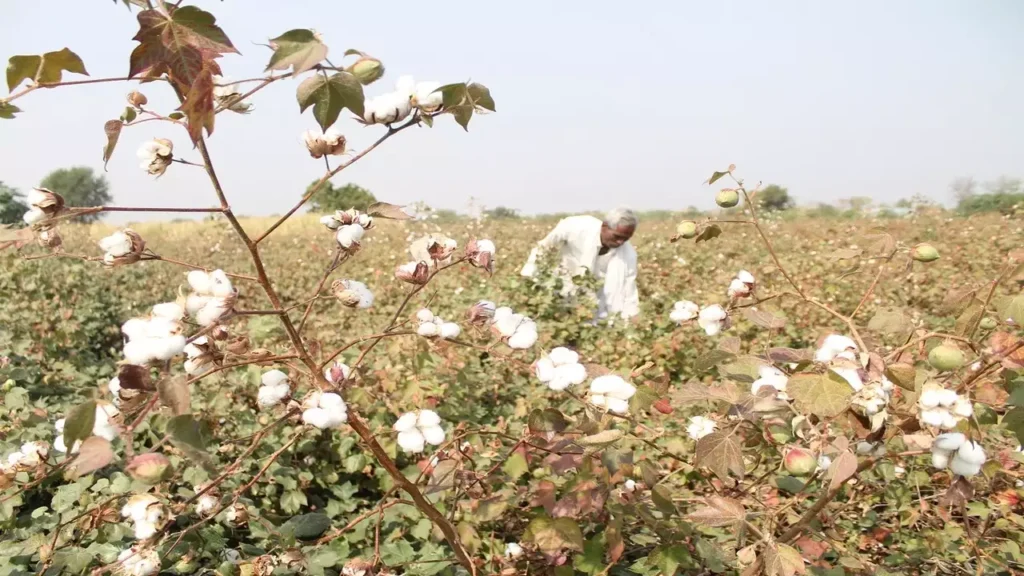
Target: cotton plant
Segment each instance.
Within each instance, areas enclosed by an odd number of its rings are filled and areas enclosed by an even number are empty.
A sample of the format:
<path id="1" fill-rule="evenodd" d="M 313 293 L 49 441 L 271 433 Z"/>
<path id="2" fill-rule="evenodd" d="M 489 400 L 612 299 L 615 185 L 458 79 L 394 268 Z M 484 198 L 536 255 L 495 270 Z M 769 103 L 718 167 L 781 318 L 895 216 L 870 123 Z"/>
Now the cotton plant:
<path id="1" fill-rule="evenodd" d="M 946 430 L 953 430 L 963 420 L 973 415 L 973 406 L 968 396 L 958 394 L 955 390 L 948 389 L 936 382 L 927 382 L 923 387 L 918 402 L 918 419 L 922 426 L 928 426 Z"/>
<path id="2" fill-rule="evenodd" d="M 987 457 L 981 445 L 977 442 L 969 440 L 964 434 L 957 432 L 946 432 L 937 436 L 933 442 L 931 450 L 932 464 L 935 468 L 943 470 L 948 468 L 953 474 L 969 478 L 978 474 L 986 461 Z"/>
<path id="3" fill-rule="evenodd" d="M 405 413 L 401 415 L 392 428 L 397 432 L 397 443 L 405 453 L 422 453 L 425 449 L 426 444 L 437 446 L 443 444 L 446 436 L 439 416 L 432 410 L 423 409 L 418 411 Z"/>
<path id="4" fill-rule="evenodd" d="M 514 313 L 511 308 L 503 306 L 495 309 L 492 319 L 492 330 L 504 340 L 511 349 L 527 349 L 533 346 L 538 338 L 537 324 L 532 319 L 522 314 Z"/>
<path id="5" fill-rule="evenodd" d="M 536 361 L 533 367 L 536 376 L 540 382 L 546 384 L 552 391 L 562 391 L 571 386 L 582 384 L 587 378 L 586 368 L 579 361 L 579 356 L 577 352 L 565 347 L 556 347 Z"/>
<path id="6" fill-rule="evenodd" d="M 226 273 L 219 269 L 208 273 L 202 270 L 192 270 L 187 275 L 187 281 L 191 289 L 185 301 L 185 309 L 189 316 L 202 326 L 212 326 L 231 312 L 237 299 L 237 292 Z"/>
<path id="7" fill-rule="evenodd" d="M 590 402 L 594 405 L 616 414 L 626 414 L 629 410 L 629 400 L 636 394 L 636 387 L 620 376 L 613 374 L 607 374 L 594 378 L 591 382 L 589 389 L 590 395 Z"/>
<path id="8" fill-rule="evenodd" d="M 303 133 L 303 141 L 311 157 L 318 159 L 330 155 L 343 155 L 346 150 L 346 138 L 339 132 L 335 128 L 331 127 L 326 130 L 310 129 Z"/>
<path id="9" fill-rule="evenodd" d="M 741 270 L 737 274 L 735 278 L 731 281 L 727 291 L 727 295 L 731 300 L 736 299 L 750 297 L 754 292 L 756 285 L 756 281 L 753 275 L 749 272 L 745 270 Z"/>
<path id="10" fill-rule="evenodd" d="M 302 421 L 321 430 L 336 429 L 341 428 L 348 420 L 347 405 L 339 394 L 331 392 L 314 391 L 302 402 Z"/>
<path id="11" fill-rule="evenodd" d="M 114 404 L 97 401 L 95 409 L 95 415 L 93 428 L 90 434 L 112 441 L 119 436 L 120 428 L 114 420 L 121 412 Z M 68 452 L 63 436 L 66 420 L 65 418 L 60 418 L 54 424 L 56 434 L 52 443 L 54 451 L 61 453 Z M 69 453 L 76 454 L 81 446 L 81 441 L 76 441 Z"/>
<path id="12" fill-rule="evenodd" d="M 704 416 L 693 416 L 689 420 L 686 428 L 688 436 L 695 440 L 698 440 L 714 432 L 717 428 L 717 422 Z"/>
<path id="13" fill-rule="evenodd" d="M 280 370 L 275 369 L 266 372 L 261 375 L 261 384 L 257 393 L 257 403 L 262 408 L 270 408 L 279 404 L 291 396 L 291 387 L 288 375 Z"/>
<path id="14" fill-rule="evenodd" d="M 457 323 L 445 321 L 443 318 L 434 314 L 428 309 L 425 308 L 418 311 L 416 317 L 418 323 L 417 330 L 417 334 L 424 337 L 430 338 L 451 339 L 456 338 L 461 334 L 461 329 Z"/>
<path id="15" fill-rule="evenodd" d="M 132 521 L 134 536 L 137 540 L 145 540 L 153 536 L 163 528 L 169 520 L 169 512 L 161 500 L 152 494 L 145 493 L 133 495 L 121 509 L 121 516 Z"/>
<path id="16" fill-rule="evenodd" d="M 145 171 L 150 175 L 158 177 L 162 176 L 173 161 L 173 142 L 167 139 L 156 138 L 143 144 L 137 151 L 137 155 L 140 160 L 140 168 Z"/>
<path id="17" fill-rule="evenodd" d="M 99 247 L 104 251 L 103 264 L 113 267 L 133 263 L 139 260 L 145 248 L 145 242 L 139 234 L 130 229 L 125 228 L 101 239 L 98 243 Z"/>
<path id="18" fill-rule="evenodd" d="M 675 323 L 680 324 L 690 321 L 697 317 L 700 309 L 699 305 L 691 301 L 685 300 L 675 302 L 669 316 L 671 321 Z"/>
<path id="19" fill-rule="evenodd" d="M 19 472 L 34 470 L 46 461 L 50 447 L 46 442 L 38 441 L 27 442 L 22 444 L 19 450 L 13 451 L 0 461 L 0 475 L 12 476 Z"/>
<path id="20" fill-rule="evenodd" d="M 344 305 L 351 308 L 365 309 L 371 307 L 374 301 L 374 295 L 366 285 L 359 281 L 347 279 L 339 279 L 332 282 L 332 291 L 337 299 Z"/>

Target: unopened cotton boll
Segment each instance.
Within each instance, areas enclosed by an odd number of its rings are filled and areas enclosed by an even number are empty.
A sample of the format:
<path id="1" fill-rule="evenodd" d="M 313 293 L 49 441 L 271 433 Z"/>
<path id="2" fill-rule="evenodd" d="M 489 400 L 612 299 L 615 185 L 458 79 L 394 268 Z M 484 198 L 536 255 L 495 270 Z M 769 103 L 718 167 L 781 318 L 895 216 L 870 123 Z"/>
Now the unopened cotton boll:
<path id="1" fill-rule="evenodd" d="M 341 362 L 335 361 L 331 366 L 325 369 L 324 374 L 326 380 L 333 384 L 337 384 L 342 381 L 350 378 L 351 370 L 349 366 Z"/>

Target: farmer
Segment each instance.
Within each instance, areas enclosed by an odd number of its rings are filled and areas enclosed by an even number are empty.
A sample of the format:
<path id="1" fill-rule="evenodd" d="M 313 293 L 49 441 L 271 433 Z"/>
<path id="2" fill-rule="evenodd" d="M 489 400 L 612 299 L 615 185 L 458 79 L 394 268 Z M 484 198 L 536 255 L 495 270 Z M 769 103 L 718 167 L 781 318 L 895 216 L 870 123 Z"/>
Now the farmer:
<path id="1" fill-rule="evenodd" d="M 564 295 L 569 295 L 574 288 L 570 277 L 589 270 L 602 284 L 597 296 L 598 304 L 597 319 L 603 319 L 615 314 L 626 320 L 639 314 L 639 299 L 636 285 L 637 269 L 637 254 L 629 240 L 635 232 L 639 220 L 630 209 L 620 208 L 608 213 L 603 221 L 590 215 L 580 215 L 563 218 L 556 226 L 531 252 L 527 261 L 521 271 L 522 276 L 533 277 L 536 272 L 536 261 L 541 252 L 558 248 L 560 258 L 559 270 L 565 282 Z"/>

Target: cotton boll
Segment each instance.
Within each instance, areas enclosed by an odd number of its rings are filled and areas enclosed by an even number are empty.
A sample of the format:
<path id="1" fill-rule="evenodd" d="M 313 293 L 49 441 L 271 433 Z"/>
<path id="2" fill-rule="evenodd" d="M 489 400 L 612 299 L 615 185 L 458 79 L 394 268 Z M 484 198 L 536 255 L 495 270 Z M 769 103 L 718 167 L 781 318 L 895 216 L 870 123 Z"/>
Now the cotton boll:
<path id="1" fill-rule="evenodd" d="M 434 319 L 434 314 L 428 309 L 425 308 L 418 311 L 416 315 L 417 320 L 421 322 L 432 322 Z"/>
<path id="2" fill-rule="evenodd" d="M 536 331 L 517 331 L 509 338 L 508 343 L 509 347 L 515 349 L 527 349 L 533 346 L 538 339 L 538 335 Z"/>
<path id="3" fill-rule="evenodd" d="M 432 445 L 439 445 L 444 443 L 445 439 L 445 433 L 442 427 L 438 425 L 432 426 L 420 427 L 420 430 L 426 442 Z"/>
<path id="4" fill-rule="evenodd" d="M 23 215 L 23 220 L 26 224 L 31 225 L 43 220 L 47 218 L 46 212 L 34 207 L 29 210 Z"/>
<path id="5" fill-rule="evenodd" d="M 924 409 L 932 409 L 939 406 L 940 395 L 941 389 L 926 386 L 922 391 L 918 401 L 919 406 Z"/>
<path id="6" fill-rule="evenodd" d="M 949 467 L 953 474 L 965 477 L 972 477 L 980 473 L 981 465 L 976 464 L 972 464 L 954 456 L 949 463 Z"/>
<path id="7" fill-rule="evenodd" d="M 576 362 L 571 364 L 565 364 L 558 366 L 554 369 L 554 376 L 556 379 L 563 380 L 570 385 L 577 385 L 582 384 L 585 380 L 587 375 L 585 366 Z"/>
<path id="8" fill-rule="evenodd" d="M 579 361 L 579 357 L 578 353 L 568 348 L 562 347 L 557 347 L 550 351 L 548 356 L 555 366 L 559 366 L 567 364 L 574 364 Z"/>
<path id="9" fill-rule="evenodd" d="M 919 416 L 920 422 L 925 425 L 938 427 L 942 425 L 949 413 L 945 409 L 939 408 L 927 410 L 922 410 Z"/>
<path id="10" fill-rule="evenodd" d="M 327 410 L 322 408 L 309 408 L 304 411 L 302 415 L 303 422 L 322 430 L 328 428 L 332 419 L 331 416 Z"/>
<path id="11" fill-rule="evenodd" d="M 438 110 L 441 106 L 443 102 L 443 94 L 436 90 L 442 86 L 439 82 L 421 82 L 415 85 L 413 96 L 413 104 L 427 112 L 432 112 Z"/>
<path id="12" fill-rule="evenodd" d="M 733 279 L 728 287 L 727 294 L 730 298 L 743 297 L 749 295 L 750 291 L 748 286 L 738 279 Z"/>
<path id="13" fill-rule="evenodd" d="M 687 428 L 687 432 L 690 437 L 695 440 L 698 440 L 714 432 L 717 427 L 717 423 L 714 420 L 701 416 L 690 417 Z"/>
<path id="14" fill-rule="evenodd" d="M 154 357 L 151 350 L 148 339 L 131 340 L 125 344 L 123 352 L 126 361 L 131 364 L 143 366 L 149 363 Z"/>
<path id="15" fill-rule="evenodd" d="M 503 306 L 495 309 L 493 315 L 492 320 L 496 325 L 504 319 L 513 315 L 513 310 L 509 307 Z M 501 334 L 507 336 L 511 334 L 506 334 L 503 333 Z"/>
<path id="16" fill-rule="evenodd" d="M 425 445 L 425 438 L 418 428 L 413 429 L 400 432 L 397 437 L 397 441 L 400 447 L 407 453 L 418 453 L 423 452 Z"/>
<path id="17" fill-rule="evenodd" d="M 938 391 L 938 399 L 939 405 L 945 407 L 949 407 L 953 405 L 957 400 L 958 396 L 954 390 L 948 389 L 942 389 Z"/>
<path id="18" fill-rule="evenodd" d="M 210 290 L 210 294 L 219 298 L 226 298 L 234 294 L 234 288 L 227 274 L 220 269 L 212 271 L 209 276 L 211 283 Z"/>
<path id="19" fill-rule="evenodd" d="M 187 278 L 188 283 L 194 292 L 202 294 L 206 294 L 210 293 L 212 285 L 212 281 L 209 274 L 207 272 L 200 270 L 193 270 L 188 273 Z"/>
<path id="20" fill-rule="evenodd" d="M 554 376 L 555 367 L 550 357 L 546 356 L 537 361 L 534 366 L 534 370 L 537 377 L 540 382 L 545 383 L 549 382 Z"/>
<path id="21" fill-rule="evenodd" d="M 264 373 L 261 377 L 261 384 L 265 386 L 275 386 L 287 382 L 289 378 L 287 374 L 280 370 L 275 369 Z"/>
<path id="22" fill-rule="evenodd" d="M 461 329 L 458 324 L 451 322 L 446 322 L 440 325 L 440 337 L 447 339 L 457 338 L 461 333 Z"/>
<path id="23" fill-rule="evenodd" d="M 216 323 L 230 310 L 230 306 L 228 302 L 222 298 L 217 297 L 210 300 L 194 315 L 196 322 L 203 326 L 209 326 Z"/>
<path id="24" fill-rule="evenodd" d="M 963 445 L 966 440 L 966 436 L 964 434 L 956 432 L 950 432 L 937 435 L 933 443 L 933 447 L 934 449 L 948 452 L 957 450 Z"/>
<path id="25" fill-rule="evenodd" d="M 605 406 L 609 411 L 619 414 L 626 414 L 629 409 L 629 404 L 627 400 L 619 398 L 606 397 Z"/>
<path id="26" fill-rule="evenodd" d="M 699 306 L 695 303 L 688 301 L 679 301 L 674 304 L 672 311 L 670 313 L 670 318 L 673 322 L 680 323 L 691 320 L 697 316 L 699 312 Z"/>
<path id="27" fill-rule="evenodd" d="M 863 389 L 863 382 L 860 373 L 857 369 L 853 368 L 842 367 L 837 366 L 830 369 L 843 378 L 851 387 L 854 391 L 858 392 Z"/>
<path id="28" fill-rule="evenodd" d="M 124 323 L 121 328 L 121 332 L 130 340 L 141 339 L 147 337 L 148 323 L 145 319 L 139 318 L 132 318 Z"/>
<path id="29" fill-rule="evenodd" d="M 497 312 L 503 309 L 499 308 L 494 317 L 494 327 L 502 337 L 510 337 L 515 333 L 518 326 L 522 320 L 522 315 L 517 315 L 512 313 L 511 310 L 506 314 L 499 316 Z"/>
<path id="30" fill-rule="evenodd" d="M 511 559 L 515 559 L 521 557 L 523 554 L 523 550 L 520 544 L 516 543 L 507 543 L 505 551 L 505 557 Z"/>
<path id="31" fill-rule="evenodd" d="M 717 304 L 703 308 L 698 315 L 698 323 L 705 331 L 706 335 L 713 336 L 719 334 L 728 315 L 723 308 Z"/>
<path id="32" fill-rule="evenodd" d="M 152 315 L 162 318 L 174 321 L 179 321 L 185 316 L 185 311 L 182 306 L 175 302 L 165 302 L 154 306 L 152 310 Z"/>
<path id="33" fill-rule="evenodd" d="M 972 441 L 965 441 L 959 448 L 956 454 L 956 458 L 960 459 L 970 464 L 979 466 L 985 463 L 987 458 L 983 449 L 979 443 Z"/>
<path id="34" fill-rule="evenodd" d="M 207 516 L 215 510 L 219 503 L 217 498 L 209 494 L 204 494 L 196 501 L 196 513 L 202 516 Z"/>
<path id="35" fill-rule="evenodd" d="M 118 231 L 113 234 L 102 239 L 98 243 L 99 247 L 106 253 L 116 258 L 124 256 L 132 252 L 132 239 L 122 231 Z"/>
<path id="36" fill-rule="evenodd" d="M 166 361 L 182 353 L 187 341 L 185 335 L 179 334 L 159 340 L 160 344 L 158 348 L 158 353 L 154 356 L 160 360 Z"/>
<path id="37" fill-rule="evenodd" d="M 946 430 L 950 430 L 955 429 L 959 422 L 960 422 L 960 418 L 954 415 L 945 409 L 942 422 L 939 427 Z"/>
<path id="38" fill-rule="evenodd" d="M 590 391 L 592 394 L 607 395 L 613 391 L 619 389 L 625 382 L 621 377 L 613 374 L 608 374 L 594 378 L 590 386 Z"/>
<path id="39" fill-rule="evenodd" d="M 346 411 L 347 407 L 340 395 L 328 392 L 321 395 L 319 401 L 319 406 L 324 409 Z"/>
<path id="40" fill-rule="evenodd" d="M 960 418 L 970 418 L 973 414 L 973 406 L 969 399 L 965 397 L 959 397 L 952 406 L 951 410 L 952 414 Z"/>
<path id="41" fill-rule="evenodd" d="M 441 420 L 438 414 L 431 410 L 422 410 L 419 411 L 416 425 L 421 428 L 426 427 L 436 426 L 440 424 Z"/>
<path id="42" fill-rule="evenodd" d="M 754 276 L 746 270 L 740 270 L 736 277 L 740 281 L 746 284 L 751 284 L 751 285 L 756 283 Z"/>
<path id="43" fill-rule="evenodd" d="M 949 465 L 950 461 L 950 452 L 942 450 L 933 450 L 931 456 L 932 466 L 937 469 L 942 470 L 946 469 Z"/>
<path id="44" fill-rule="evenodd" d="M 396 422 L 393 427 L 394 430 L 398 432 L 405 432 L 413 429 L 416 427 L 418 418 L 416 413 L 410 412 L 402 415 Z"/>
<path id="45" fill-rule="evenodd" d="M 290 389 L 287 383 L 283 383 L 275 385 L 261 386 L 258 390 L 257 399 L 258 405 L 265 408 L 277 405 L 289 395 Z"/>
<path id="46" fill-rule="evenodd" d="M 439 331 L 439 326 L 431 322 L 420 323 L 417 329 L 417 334 L 421 336 L 428 337 L 434 337 L 438 335 Z"/>

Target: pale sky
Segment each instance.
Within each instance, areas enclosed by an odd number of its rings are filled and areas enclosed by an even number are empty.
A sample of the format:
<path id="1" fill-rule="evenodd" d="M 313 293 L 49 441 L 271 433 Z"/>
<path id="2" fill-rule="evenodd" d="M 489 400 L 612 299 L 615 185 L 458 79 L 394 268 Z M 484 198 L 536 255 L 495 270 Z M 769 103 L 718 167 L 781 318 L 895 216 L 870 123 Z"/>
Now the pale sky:
<path id="1" fill-rule="evenodd" d="M 488 207 L 505 205 L 528 213 L 604 209 L 624 204 L 636 209 L 712 207 L 714 193 L 701 183 L 716 169 L 735 163 L 745 178 L 783 184 L 804 205 L 859 195 L 887 202 L 918 193 L 947 201 L 949 181 L 961 175 L 988 181 L 1002 175 L 1024 176 L 1024 2 L 1016 0 L 970 1 L 611 2 L 602 0 L 488 2 L 452 0 L 442 3 L 230 0 L 197 2 L 213 13 L 241 53 L 220 59 L 226 75 L 237 80 L 261 74 L 271 52 L 258 44 L 295 27 L 321 31 L 336 65 L 347 47 L 358 48 L 384 60 L 388 76 L 366 89 L 369 96 L 391 90 L 399 74 L 444 82 L 472 79 L 490 86 L 499 113 L 475 118 L 466 134 L 450 118 L 397 136 L 335 179 L 368 187 L 379 199 L 401 204 L 422 200 L 437 208 L 464 209 L 471 195 Z M 316 125 L 309 111 L 300 117 L 294 94 L 298 81 L 287 79 L 255 95 L 252 115 L 220 114 L 210 143 L 216 166 L 237 214 L 257 215 L 283 212 L 324 168 L 301 145 L 301 132 Z M 14 120 L 0 120 L 0 179 L 24 192 L 57 166 L 88 165 L 102 172 L 103 123 L 120 115 L 132 83 L 112 83 L 37 91 L 15 102 L 24 111 Z M 70 48 L 80 55 L 93 78 L 125 76 L 137 26 L 133 13 L 107 0 L 7 1 L 0 27 L 0 58 Z M 216 200 L 201 170 L 177 164 L 156 181 L 139 169 L 135 150 L 150 137 L 171 137 L 178 157 L 199 161 L 182 128 L 152 121 L 124 131 L 107 173 L 117 205 L 210 206 Z M 383 128 L 364 128 L 344 112 L 338 126 L 357 150 L 375 139 Z M 142 86 L 154 108 L 169 113 L 174 105 L 165 85 Z"/>

